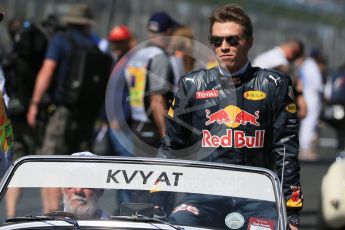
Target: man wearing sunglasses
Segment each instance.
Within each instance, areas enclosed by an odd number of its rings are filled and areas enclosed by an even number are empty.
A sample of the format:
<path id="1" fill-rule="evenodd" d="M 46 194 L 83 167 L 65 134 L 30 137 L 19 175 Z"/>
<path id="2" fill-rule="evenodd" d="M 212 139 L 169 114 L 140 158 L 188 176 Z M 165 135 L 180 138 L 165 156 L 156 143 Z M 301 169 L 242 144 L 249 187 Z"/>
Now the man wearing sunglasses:
<path id="1" fill-rule="evenodd" d="M 242 9 L 234 5 L 226 5 L 220 7 L 213 12 L 210 18 L 210 34 L 209 39 L 218 60 L 218 66 L 208 70 L 200 70 L 186 75 L 180 79 L 177 92 L 168 114 L 166 134 L 159 151 L 158 157 L 169 158 L 181 158 L 262 167 L 274 170 L 283 182 L 283 190 L 291 229 L 298 229 L 299 219 L 299 212 L 302 207 L 302 197 L 300 186 L 299 164 L 297 155 L 299 146 L 298 139 L 298 121 L 290 77 L 274 70 L 264 70 L 260 68 L 251 66 L 248 57 L 248 53 L 253 43 L 253 30 L 250 18 Z M 219 210 L 225 210 L 221 217 L 224 221 L 231 205 L 227 201 L 221 202 L 209 202 L 209 204 L 217 204 L 217 207 L 208 207 L 204 210 L 201 206 L 193 207 L 194 213 L 177 209 L 171 214 L 170 219 L 180 224 L 189 224 L 199 222 L 204 225 L 214 227 L 212 220 L 199 218 L 209 213 L 213 208 L 219 219 Z M 214 221 L 221 228 L 226 227 L 224 222 Z M 200 199 L 218 199 L 204 196 Z M 187 197 L 182 203 L 190 204 Z M 196 198 L 192 197 L 194 204 Z"/>

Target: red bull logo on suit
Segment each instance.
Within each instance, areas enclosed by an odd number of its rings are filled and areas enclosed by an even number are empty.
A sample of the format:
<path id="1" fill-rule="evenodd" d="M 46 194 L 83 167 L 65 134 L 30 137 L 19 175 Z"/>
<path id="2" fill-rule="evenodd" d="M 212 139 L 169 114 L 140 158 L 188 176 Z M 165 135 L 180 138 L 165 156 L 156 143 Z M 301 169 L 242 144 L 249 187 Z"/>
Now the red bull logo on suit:
<path id="1" fill-rule="evenodd" d="M 227 129 L 226 134 L 222 136 L 212 135 L 209 130 L 202 130 L 203 137 L 202 140 L 202 147 L 218 147 L 220 146 L 225 147 L 244 148 L 242 147 L 255 148 L 263 148 L 264 143 L 265 130 L 255 130 L 254 136 L 250 136 L 246 135 L 244 131 L 240 130 Z M 204 124 L 208 126 L 215 123 L 219 124 L 223 124 L 231 128 L 236 128 L 241 125 L 247 125 L 260 126 L 260 123 L 258 122 L 259 116 L 259 110 L 252 114 L 236 106 L 230 105 L 213 113 L 212 113 L 207 108 L 205 111 L 207 120 Z"/>
<path id="2" fill-rule="evenodd" d="M 256 111 L 254 115 L 244 110 L 242 110 L 238 107 L 236 106 L 230 105 L 222 109 L 221 109 L 211 114 L 209 109 L 205 110 L 206 114 L 206 118 L 208 119 L 205 124 L 208 125 L 212 124 L 216 122 L 219 124 L 224 124 L 229 127 L 234 128 L 238 127 L 240 125 L 245 125 L 250 124 L 255 126 L 259 126 L 261 124 L 257 121 L 259 118 L 259 111 Z"/>

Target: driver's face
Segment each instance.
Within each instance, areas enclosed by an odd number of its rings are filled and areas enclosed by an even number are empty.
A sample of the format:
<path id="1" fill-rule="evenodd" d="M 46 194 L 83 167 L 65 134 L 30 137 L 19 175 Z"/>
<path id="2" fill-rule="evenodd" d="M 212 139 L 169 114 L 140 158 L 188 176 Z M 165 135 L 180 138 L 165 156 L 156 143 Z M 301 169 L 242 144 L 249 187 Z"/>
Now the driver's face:
<path id="1" fill-rule="evenodd" d="M 69 201 L 69 205 L 73 208 L 79 207 L 81 206 L 85 206 L 93 199 L 96 194 L 94 189 L 84 188 L 66 188 L 62 190 L 66 196 L 68 201 Z"/>
<path id="2" fill-rule="evenodd" d="M 226 42 L 224 38 L 219 46 L 213 46 L 216 55 L 221 62 L 221 65 L 223 65 L 231 72 L 236 72 L 245 65 L 248 59 L 247 58 L 248 53 L 252 45 L 253 40 L 252 37 L 246 38 L 244 31 L 244 27 L 241 25 L 234 22 L 226 22 L 222 23 L 218 22 L 215 22 L 212 27 L 212 32 L 211 36 L 218 37 L 226 37 L 233 36 L 238 38 L 238 42 L 236 45 L 232 45 Z"/>

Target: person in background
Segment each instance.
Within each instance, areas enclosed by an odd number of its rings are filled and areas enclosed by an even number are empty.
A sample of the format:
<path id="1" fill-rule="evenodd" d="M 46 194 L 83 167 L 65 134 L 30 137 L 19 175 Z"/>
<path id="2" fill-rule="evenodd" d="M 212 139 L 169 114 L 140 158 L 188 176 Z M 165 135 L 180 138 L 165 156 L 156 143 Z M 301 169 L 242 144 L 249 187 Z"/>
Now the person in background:
<path id="1" fill-rule="evenodd" d="M 12 121 L 13 121 L 14 137 L 13 147 L 14 151 L 14 160 L 19 158 L 28 154 L 34 154 L 38 140 L 33 129 L 28 124 L 26 120 L 26 115 L 29 105 L 36 76 L 43 60 L 48 41 L 48 39 L 43 31 L 43 27 L 27 20 L 17 19 L 13 19 L 8 22 L 7 27 L 12 43 L 12 48 L 10 52 L 6 54 L 3 62 L 5 75 L 7 79 L 6 88 L 10 95 L 8 110 Z M 6 207 L 7 217 L 14 217 L 16 214 L 16 206 L 22 191 L 18 188 L 11 188 L 6 194 Z"/>
<path id="2" fill-rule="evenodd" d="M 345 113 L 342 113 L 341 111 L 345 111 L 345 63 L 343 63 L 330 73 L 327 77 L 324 89 L 324 108 L 322 115 L 322 119 L 333 127 L 336 132 L 337 142 L 336 151 L 342 153 L 340 154 L 345 154 Z M 339 109 L 340 113 L 335 113 L 334 109 L 331 108 L 336 105 Z"/>
<path id="3" fill-rule="evenodd" d="M 316 151 L 316 146 L 318 137 L 318 133 L 317 128 L 319 121 L 323 99 L 322 100 L 323 88 L 323 73 L 325 69 L 325 66 L 321 52 L 317 50 L 312 50 L 309 57 L 306 58 L 300 68 L 299 72 L 303 85 L 303 92 L 305 100 L 307 105 L 308 111 L 306 117 L 301 120 L 300 131 L 300 149 L 299 156 L 300 160 L 313 161 L 318 160 L 318 155 Z"/>
<path id="4" fill-rule="evenodd" d="M 13 127 L 16 134 L 14 138 L 15 158 L 16 159 L 27 154 L 34 154 L 40 138 L 35 138 L 37 133 L 28 125 L 26 117 L 37 74 L 42 64 L 46 50 L 49 38 L 47 34 L 48 27 L 43 26 L 44 22 L 40 23 L 34 23 L 29 20 L 13 19 L 8 22 L 7 28 L 12 42 L 12 47 L 9 53 L 6 54 L 4 60 L 4 67 L 5 75 L 7 79 L 6 88 L 11 98 L 8 107 L 11 118 L 14 122 Z"/>
<path id="5" fill-rule="evenodd" d="M 297 105 L 297 113 L 300 120 L 305 117 L 307 113 L 307 108 L 305 100 L 302 92 L 303 90 L 303 86 L 302 81 L 298 78 L 293 76 L 293 65 L 297 62 L 303 58 L 304 49 L 304 45 L 302 41 L 297 38 L 289 38 L 279 45 L 255 57 L 253 61 L 253 66 L 257 66 L 262 68 L 275 69 L 291 76 L 293 81 L 293 87 Z"/>
<path id="6" fill-rule="evenodd" d="M 262 68 L 276 69 L 284 73 L 291 73 L 291 65 L 294 61 L 303 56 L 304 48 L 304 44 L 300 39 L 296 38 L 290 38 L 285 41 L 279 45 L 261 54 L 254 58 L 253 62 L 253 66 L 258 66 Z"/>
<path id="7" fill-rule="evenodd" d="M 184 26 L 180 26 L 175 29 L 173 34 L 169 45 L 167 50 L 171 54 L 170 59 L 172 68 L 174 75 L 174 85 L 177 86 L 178 81 L 180 77 L 193 70 L 194 69 L 195 59 L 192 57 L 193 53 L 193 34 L 191 28 Z"/>
<path id="8" fill-rule="evenodd" d="M 174 76 L 172 72 L 169 56 L 167 52 L 167 48 L 169 44 L 169 37 L 165 36 L 171 36 L 178 23 L 174 20 L 165 12 L 157 12 L 152 14 L 148 21 L 147 28 L 149 35 L 149 44 L 145 47 L 139 49 L 131 56 L 126 64 L 125 74 L 129 90 L 130 106 L 132 121 L 132 130 L 136 137 L 134 142 L 135 148 L 135 153 L 153 157 L 156 153 L 150 150 L 145 150 L 149 147 L 158 148 L 160 143 L 161 138 L 165 132 L 165 123 L 164 118 L 168 108 L 172 101 L 173 92 Z"/>
<path id="9" fill-rule="evenodd" d="M 121 125 L 126 124 L 130 125 L 131 119 L 130 109 L 128 101 L 128 88 L 124 87 L 122 90 L 119 85 L 125 85 L 125 73 L 117 74 L 122 79 L 117 79 L 118 83 L 113 90 L 112 88 L 114 100 L 122 99 L 122 111 L 116 111 L 124 113 L 123 120 L 121 116 L 117 116 L 108 120 L 105 107 L 101 110 L 101 122 L 98 134 L 97 134 L 94 147 L 94 151 L 102 155 L 112 155 L 114 154 L 118 156 L 132 156 L 132 150 L 128 138 L 120 138 L 120 136 L 129 136 L 125 133 L 119 134 L 125 130 L 120 128 Z M 131 48 L 133 48 L 136 44 L 136 40 L 132 33 L 126 25 L 119 25 L 113 27 L 110 31 L 107 38 L 107 51 L 113 59 L 114 64 L 113 65 L 115 69 L 117 63 L 121 60 L 122 63 L 128 59 L 127 54 Z M 126 142 L 126 148 L 123 147 L 124 142 Z"/>
<path id="10" fill-rule="evenodd" d="M 127 140 L 121 140 L 120 136 L 125 136 L 129 137 L 129 135 L 122 133 L 124 135 L 115 135 L 121 132 L 125 131 L 119 127 L 125 123 L 131 126 L 131 114 L 129 102 L 127 100 L 129 96 L 128 88 L 124 86 L 124 89 L 114 89 L 117 93 L 122 93 L 122 95 L 115 95 L 115 101 L 117 97 L 118 98 L 122 98 L 122 107 L 124 115 L 124 120 L 120 120 L 120 116 L 116 116 L 116 120 L 108 121 L 111 129 L 109 133 L 111 143 L 116 155 L 123 156 L 133 156 L 132 149 L 127 144 L 125 149 L 120 142 L 129 141 Z M 113 27 L 108 36 L 109 41 L 112 54 L 114 58 L 115 63 L 117 63 L 121 60 L 122 61 L 126 61 L 127 59 L 126 55 L 132 47 L 133 48 L 137 43 L 133 35 L 127 26 L 123 25 Z M 125 74 L 118 75 L 122 78 L 121 80 L 125 81 Z"/>
<path id="11" fill-rule="evenodd" d="M 137 42 L 135 37 L 128 27 L 124 25 L 119 25 L 112 28 L 108 35 L 108 40 L 110 44 L 110 51 L 112 55 L 115 62 L 117 62 L 132 48 L 137 45 Z"/>
<path id="12" fill-rule="evenodd" d="M 115 76 L 120 78 L 116 80 L 117 84 L 112 89 L 112 96 L 114 101 L 122 99 L 121 108 L 116 110 L 117 113 L 115 117 L 107 117 L 105 107 L 103 110 L 101 116 L 101 130 L 97 136 L 96 141 L 101 139 L 100 133 L 104 133 L 102 139 L 109 143 L 107 148 L 109 152 L 104 151 L 106 155 L 110 155 L 132 157 L 133 153 L 132 140 L 131 142 L 130 136 L 126 130 L 121 127 L 124 125 L 131 125 L 131 115 L 129 103 L 127 99 L 129 95 L 126 83 L 125 74 L 122 72 Z M 132 33 L 127 26 L 123 25 L 113 26 L 108 35 L 109 51 L 114 61 L 114 72 L 118 71 L 117 70 L 116 64 L 120 62 L 123 63 L 129 58 L 127 56 L 130 49 L 136 45 L 136 40 Z M 122 203 L 130 202 L 131 198 L 131 190 L 118 190 L 117 192 L 118 200 Z M 124 116 L 120 116 L 119 113 L 123 113 Z M 121 86 L 125 86 L 122 89 Z M 117 106 L 112 104 L 111 106 Z M 120 67 L 121 71 L 123 71 Z"/>
<path id="13" fill-rule="evenodd" d="M 161 158 L 183 158 L 222 163 L 261 167 L 273 170 L 282 181 L 282 188 L 284 195 L 290 227 L 294 230 L 298 229 L 299 219 L 299 213 L 303 205 L 303 198 L 300 186 L 300 167 L 298 157 L 299 144 L 298 139 L 298 121 L 291 80 L 289 76 L 277 71 L 251 66 L 247 55 L 253 44 L 253 27 L 250 17 L 238 6 L 229 4 L 218 7 L 210 16 L 210 34 L 209 39 L 220 64 L 212 69 L 202 69 L 188 74 L 180 78 L 178 89 L 166 120 L 166 132 L 157 156 Z M 184 203 L 189 205 L 194 212 L 190 212 L 177 208 L 169 218 L 178 224 L 187 225 L 192 222 L 207 226 L 212 225 L 209 219 L 203 217 L 209 212 L 222 213 L 213 220 L 218 228 L 226 228 L 224 221 L 217 221 L 219 217 L 224 220 L 231 203 L 220 198 L 205 195 L 198 198 L 188 197 L 184 199 Z M 213 206 L 201 205 L 212 203 L 218 204 Z"/>
<path id="14" fill-rule="evenodd" d="M 89 8 L 86 4 L 76 4 L 69 9 L 68 14 L 63 17 L 62 21 L 66 23 L 66 29 L 65 33 L 58 33 L 52 37 L 49 43 L 45 58 L 38 74 L 27 115 L 27 119 L 28 123 L 32 128 L 36 127 L 37 116 L 40 105 L 46 92 L 50 93 L 52 102 L 56 106 L 47 123 L 43 140 L 42 146 L 39 152 L 41 154 L 68 154 L 83 150 L 90 150 L 92 147 L 94 123 L 93 113 L 99 113 L 99 111 L 92 111 L 92 117 L 87 114 L 78 115 L 78 111 L 74 111 L 71 107 L 67 106 L 68 102 L 64 100 L 65 98 L 59 87 L 56 86 L 60 84 L 68 74 L 70 66 L 70 58 L 73 52 L 72 45 L 69 38 L 73 38 L 80 46 L 88 47 L 97 45 L 91 31 L 91 27 L 94 21 L 93 16 Z M 47 189 L 42 189 L 43 208 L 45 212 L 58 210 L 61 193 L 59 189 Z M 92 100 L 92 94 L 89 99 Z"/>

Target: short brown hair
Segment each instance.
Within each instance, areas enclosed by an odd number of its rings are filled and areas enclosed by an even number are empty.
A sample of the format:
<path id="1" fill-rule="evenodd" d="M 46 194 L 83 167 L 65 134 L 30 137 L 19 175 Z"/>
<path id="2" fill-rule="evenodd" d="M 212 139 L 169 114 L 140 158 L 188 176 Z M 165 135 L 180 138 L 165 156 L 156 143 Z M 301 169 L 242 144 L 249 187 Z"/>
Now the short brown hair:
<path id="1" fill-rule="evenodd" d="M 210 34 L 212 34 L 212 28 L 215 22 L 221 22 L 219 23 L 230 22 L 234 22 L 241 25 L 245 28 L 245 34 L 248 38 L 253 36 L 253 28 L 252 23 L 250 18 L 243 10 L 243 9 L 236 5 L 232 4 L 228 4 L 228 5 L 221 6 L 214 10 L 210 17 L 209 16 L 210 28 Z"/>

